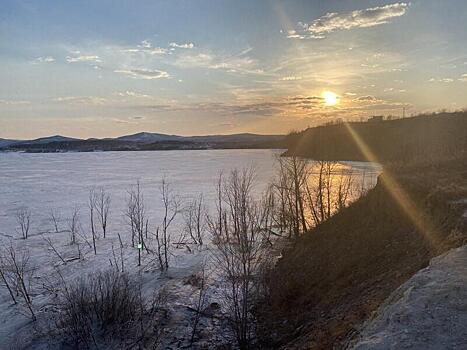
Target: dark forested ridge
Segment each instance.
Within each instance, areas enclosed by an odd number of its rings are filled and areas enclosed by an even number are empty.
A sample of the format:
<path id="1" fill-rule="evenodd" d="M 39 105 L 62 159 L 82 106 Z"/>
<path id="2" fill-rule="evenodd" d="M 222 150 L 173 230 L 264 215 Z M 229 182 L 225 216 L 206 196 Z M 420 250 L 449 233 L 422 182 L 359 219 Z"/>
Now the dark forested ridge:
<path id="1" fill-rule="evenodd" d="M 402 161 L 415 159 L 459 156 L 459 152 L 464 152 L 467 148 L 467 112 L 456 112 L 454 113 L 441 113 L 430 115 L 420 115 L 415 117 L 393 120 L 343 123 L 317 127 L 307 129 L 301 132 L 290 134 L 287 141 L 289 148 L 287 155 L 297 155 L 315 159 L 332 160 L 354 160 L 363 161 L 368 160 L 368 156 L 362 151 L 361 145 L 355 138 L 356 134 L 363 143 L 376 157 L 378 161 L 383 162 Z"/>

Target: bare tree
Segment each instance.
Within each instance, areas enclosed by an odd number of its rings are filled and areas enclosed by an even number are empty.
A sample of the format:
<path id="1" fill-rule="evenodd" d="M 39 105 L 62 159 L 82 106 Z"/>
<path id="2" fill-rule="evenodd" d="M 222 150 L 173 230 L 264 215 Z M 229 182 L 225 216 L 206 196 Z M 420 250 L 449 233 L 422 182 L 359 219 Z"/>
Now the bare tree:
<path id="1" fill-rule="evenodd" d="M 97 255 L 96 242 L 95 217 L 94 219 L 94 215 L 95 216 L 97 197 L 94 189 L 91 189 L 89 193 L 88 204 L 90 219 L 90 225 L 92 237 L 93 247 L 95 255 Z"/>
<path id="2" fill-rule="evenodd" d="M 31 218 L 31 212 L 27 207 L 23 207 L 19 209 L 18 209 L 16 213 L 16 218 L 22 234 L 22 239 L 27 239 L 29 234 Z"/>
<path id="3" fill-rule="evenodd" d="M 7 289 L 9 293 L 14 304 L 17 304 L 17 302 L 14 294 L 12 290 L 14 279 L 12 279 L 11 271 L 8 270 L 8 266 L 5 261 L 5 259 L 1 253 L 0 256 L 0 276 L 2 280 L 4 285 Z"/>
<path id="4" fill-rule="evenodd" d="M 205 219 L 206 211 L 205 206 L 203 200 L 203 196 L 201 193 L 198 198 L 194 198 L 188 205 L 184 212 L 185 231 L 189 234 L 194 244 L 202 245 L 205 227 Z"/>
<path id="5" fill-rule="evenodd" d="M 290 237 L 299 235 L 311 227 L 318 225 L 331 217 L 335 213 L 348 205 L 353 199 L 354 180 L 352 171 L 348 171 L 345 167 L 336 162 L 326 161 L 308 162 L 307 160 L 295 157 L 283 157 L 278 160 L 279 165 L 278 173 L 270 191 L 272 197 L 269 201 L 271 210 L 271 227 L 279 229 L 281 235 L 285 234 Z"/>
<path id="6" fill-rule="evenodd" d="M 144 197 L 139 181 L 138 181 L 135 187 L 128 190 L 127 210 L 126 214 L 129 221 L 131 227 L 132 241 L 133 248 L 137 240 L 138 256 L 138 266 L 141 266 L 141 252 L 144 247 L 148 252 L 148 248 L 145 239 L 147 237 L 148 223 L 148 218 L 147 218 L 144 200 Z"/>
<path id="7" fill-rule="evenodd" d="M 50 212 L 50 220 L 52 223 L 54 227 L 56 233 L 60 232 L 59 231 L 59 227 L 58 227 L 60 220 L 60 214 L 57 210 L 51 209 Z"/>
<path id="8" fill-rule="evenodd" d="M 294 156 L 291 157 L 279 157 L 278 160 L 279 167 L 278 172 L 278 178 L 275 184 L 276 191 L 278 195 L 279 203 L 281 210 L 276 220 L 282 225 L 282 229 L 288 230 L 290 235 L 298 236 L 308 228 L 306 216 L 305 197 L 305 190 L 308 178 L 308 160 Z"/>
<path id="9" fill-rule="evenodd" d="M 250 169 L 241 171 L 234 170 L 226 180 L 222 179 L 218 185 L 218 195 L 223 205 L 218 205 L 216 216 L 208 219 L 208 224 L 217 248 L 215 253 L 216 265 L 219 269 L 226 282 L 224 293 L 231 328 L 236 337 L 240 349 L 248 349 L 252 340 L 254 319 L 252 312 L 252 307 L 255 301 L 255 287 L 254 282 L 256 274 L 258 273 L 266 251 L 263 236 L 263 226 L 268 211 L 261 207 L 261 202 L 254 200 L 252 193 L 253 188 L 254 172 Z"/>
<path id="10" fill-rule="evenodd" d="M 159 188 L 164 210 L 164 214 L 161 225 L 156 231 L 156 235 L 157 251 L 161 270 L 163 271 L 168 269 L 169 265 L 171 246 L 171 234 L 169 229 L 177 215 L 180 213 L 180 208 L 181 204 L 180 199 L 176 196 L 172 190 L 169 182 L 163 177 Z"/>
<path id="11" fill-rule="evenodd" d="M 6 264 L 7 268 L 11 273 L 13 277 L 13 286 L 17 293 L 23 300 L 28 310 L 33 321 L 36 321 L 36 316 L 32 306 L 31 285 L 35 272 L 35 267 L 31 265 L 29 251 L 27 250 L 17 250 L 11 244 L 10 247 L 2 255 Z"/>
<path id="12" fill-rule="evenodd" d="M 108 223 L 108 219 L 110 211 L 111 197 L 109 193 L 108 194 L 102 186 L 96 194 L 96 209 L 100 225 L 101 225 L 104 239 L 106 235 Z"/>
<path id="13" fill-rule="evenodd" d="M 70 220 L 69 218 L 68 223 L 71 239 L 71 244 L 75 244 L 77 242 L 76 237 L 79 232 L 79 208 L 74 208 L 71 215 Z"/>
<path id="14" fill-rule="evenodd" d="M 198 287 L 198 298 L 197 298 L 194 306 L 195 316 L 192 323 L 192 330 L 190 340 L 190 346 L 193 347 L 194 339 L 196 335 L 200 319 L 202 312 L 206 305 L 207 301 L 207 287 L 208 289 L 207 281 L 206 268 L 206 264 L 207 263 L 203 262 L 200 273 Z"/>
<path id="15" fill-rule="evenodd" d="M 343 166 L 338 166 L 338 162 L 326 161 L 319 161 L 314 164 L 310 172 L 313 176 L 308 180 L 306 185 L 307 201 L 313 222 L 315 226 L 323 222 L 328 219 L 338 211 L 342 209 L 348 205 L 352 199 L 353 177 L 352 171 L 347 173 Z"/>

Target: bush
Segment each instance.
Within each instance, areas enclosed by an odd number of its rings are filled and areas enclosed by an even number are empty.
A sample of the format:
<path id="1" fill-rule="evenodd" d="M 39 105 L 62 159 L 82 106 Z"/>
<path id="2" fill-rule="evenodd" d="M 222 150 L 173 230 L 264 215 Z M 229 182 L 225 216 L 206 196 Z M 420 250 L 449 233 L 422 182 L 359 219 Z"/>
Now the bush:
<path id="1" fill-rule="evenodd" d="M 63 284 L 60 296 L 60 314 L 57 325 L 63 336 L 64 344 L 75 348 L 100 348 L 103 344 L 111 348 L 129 348 L 142 345 L 156 344 L 160 335 L 160 325 L 164 320 L 166 316 L 163 306 L 163 295 L 159 292 L 150 302 L 145 302 L 142 293 L 142 287 L 141 282 L 115 270 L 105 271 L 81 279 L 70 285 Z"/>

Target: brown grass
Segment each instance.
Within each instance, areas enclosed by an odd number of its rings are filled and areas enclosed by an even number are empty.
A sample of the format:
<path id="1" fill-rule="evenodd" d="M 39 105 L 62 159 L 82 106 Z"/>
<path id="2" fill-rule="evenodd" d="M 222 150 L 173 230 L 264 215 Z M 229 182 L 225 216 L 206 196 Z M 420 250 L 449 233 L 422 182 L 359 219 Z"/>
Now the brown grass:
<path id="1" fill-rule="evenodd" d="M 431 258 L 451 248 L 464 244 L 466 239 L 465 223 L 460 220 L 462 208 L 451 204 L 455 200 L 467 197 L 467 160 L 453 159 L 434 163 L 430 162 L 414 163 L 409 166 L 388 166 L 384 172 L 392 175 L 414 202 L 420 214 L 419 219 L 429 224 L 436 243 L 434 247 L 379 181 L 377 186 L 364 197 L 303 236 L 289 249 L 270 276 L 270 296 L 261 307 L 259 332 L 265 348 L 279 347 L 287 344 L 286 349 L 321 349 L 340 348 L 357 331 L 358 327 L 392 292 L 421 268 L 427 265 Z"/>

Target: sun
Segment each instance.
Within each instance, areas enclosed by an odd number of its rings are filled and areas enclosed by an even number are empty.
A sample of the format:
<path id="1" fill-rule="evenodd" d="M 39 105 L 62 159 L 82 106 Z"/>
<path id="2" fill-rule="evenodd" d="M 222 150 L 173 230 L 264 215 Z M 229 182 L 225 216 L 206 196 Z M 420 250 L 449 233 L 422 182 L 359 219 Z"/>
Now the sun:
<path id="1" fill-rule="evenodd" d="M 336 93 L 329 91 L 325 91 L 322 95 L 323 98 L 326 106 L 332 106 L 336 105 L 339 101 L 338 102 L 338 97 Z"/>

